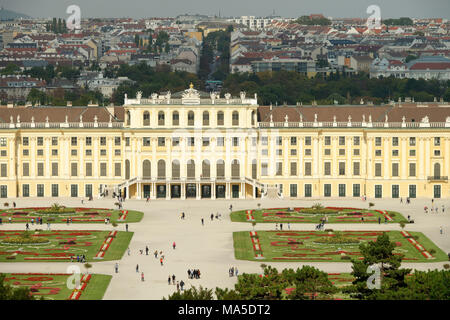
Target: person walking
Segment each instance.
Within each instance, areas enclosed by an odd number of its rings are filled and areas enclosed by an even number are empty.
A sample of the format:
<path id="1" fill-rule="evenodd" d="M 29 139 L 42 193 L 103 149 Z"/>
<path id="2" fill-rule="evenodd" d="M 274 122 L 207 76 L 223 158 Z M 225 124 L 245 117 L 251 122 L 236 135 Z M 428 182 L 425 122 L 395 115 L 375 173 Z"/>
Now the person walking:
<path id="1" fill-rule="evenodd" d="M 284 224 L 280 223 L 280 228 L 281 232 L 283 229 L 283 225 Z"/>
<path id="2" fill-rule="evenodd" d="M 161 266 L 163 266 L 163 258 L 161 256 L 160 261 Z"/>
<path id="3" fill-rule="evenodd" d="M 144 282 L 144 274 L 142 271 L 141 276 L 141 281 Z"/>
<path id="4" fill-rule="evenodd" d="M 202 217 L 201 221 L 203 227 L 204 225 L 204 219 Z"/>
<path id="5" fill-rule="evenodd" d="M 26 223 L 26 228 L 27 232 L 29 229 L 29 225 L 30 224 Z"/>
<path id="6" fill-rule="evenodd" d="M 173 246 L 172 244 L 174 251 L 176 248 L 176 244 L 177 243 L 173 242 Z"/>
<path id="7" fill-rule="evenodd" d="M 13 207 L 16 208 L 16 204 L 17 203 L 13 202 Z"/>
<path id="8" fill-rule="evenodd" d="M 168 279 L 168 285 L 172 284 L 171 283 L 171 278 L 169 274 Z"/>
<path id="9" fill-rule="evenodd" d="M 236 266 L 235 268 L 235 275 L 237 278 L 238 274 L 238 270 Z"/>
<path id="10" fill-rule="evenodd" d="M 177 289 L 177 291 L 180 291 L 180 285 L 178 281 L 177 281 L 176 285 Z"/>
<path id="11" fill-rule="evenodd" d="M 131 253 L 130 248 L 128 248 L 127 253 L 128 251 L 128 256 L 130 256 L 130 251 Z"/>
<path id="12" fill-rule="evenodd" d="M 157 258 L 158 254 L 158 252 L 156 249 L 154 253 L 155 258 Z"/>
<path id="13" fill-rule="evenodd" d="M 128 222 L 126 225 L 126 232 L 128 232 Z"/>
<path id="14" fill-rule="evenodd" d="M 148 255 L 149 250 L 148 246 L 146 246 L 145 251 L 146 251 L 146 255 Z"/>
<path id="15" fill-rule="evenodd" d="M 119 271 L 119 266 L 117 262 L 115 265 L 115 273 L 118 273 Z"/>
<path id="16" fill-rule="evenodd" d="M 183 290 L 183 288 L 185 284 L 183 280 L 181 280 L 180 283 L 180 288 L 182 292 Z"/>
<path id="17" fill-rule="evenodd" d="M 381 224 L 381 217 L 378 217 L 378 224 Z"/>
<path id="18" fill-rule="evenodd" d="M 441 225 L 440 227 L 440 233 L 442 236 L 443 233 L 443 229 Z"/>
<path id="19" fill-rule="evenodd" d="M 175 284 L 175 282 L 176 276 L 174 275 L 172 275 L 172 283 Z"/>
<path id="20" fill-rule="evenodd" d="M 211 221 L 215 220 L 214 219 L 214 215 L 212 212 L 210 216 Z"/>
<path id="21" fill-rule="evenodd" d="M 136 273 L 139 273 L 139 266 L 137 263 L 136 268 Z"/>

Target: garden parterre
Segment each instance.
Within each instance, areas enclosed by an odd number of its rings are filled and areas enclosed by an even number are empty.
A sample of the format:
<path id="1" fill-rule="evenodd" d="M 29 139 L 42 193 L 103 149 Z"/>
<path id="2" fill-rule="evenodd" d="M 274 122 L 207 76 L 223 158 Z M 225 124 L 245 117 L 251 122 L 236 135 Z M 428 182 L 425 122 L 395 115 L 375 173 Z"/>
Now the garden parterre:
<path id="1" fill-rule="evenodd" d="M 42 218 L 43 223 L 67 223 L 67 219 L 72 223 L 104 223 L 106 218 L 110 220 L 111 223 L 130 223 L 142 221 L 143 214 L 142 212 L 133 210 L 119 210 L 103 208 L 89 208 L 81 207 L 65 208 L 65 211 L 58 213 L 51 213 L 51 207 L 33 207 L 31 208 L 14 208 L 0 210 L 0 219 L 2 219 L 2 223 L 9 223 L 9 218 L 11 218 L 11 223 L 31 223 L 32 221 L 37 224 L 37 218 Z"/>
<path id="2" fill-rule="evenodd" d="M 48 242 L 36 244 L 12 244 L 8 243 L 8 239 L 17 237 L 22 235 L 24 231 L 11 230 L 6 231 L 0 231 L 0 262 L 14 262 L 18 261 L 23 262 L 31 261 L 36 262 L 42 262 L 71 261 L 73 256 L 75 262 L 77 255 L 84 255 L 88 261 L 96 261 L 96 259 L 109 260 L 116 260 L 121 259 L 132 237 L 133 232 L 103 231 L 95 231 L 87 230 L 79 231 L 73 230 L 35 231 L 30 237 L 42 237 L 48 239 Z"/>
<path id="3" fill-rule="evenodd" d="M 352 259 L 363 259 L 358 246 L 364 242 L 373 241 L 384 232 L 387 232 L 391 240 L 396 243 L 395 254 L 404 255 L 403 260 L 407 262 L 432 262 L 449 260 L 446 254 L 420 232 L 392 231 L 342 231 L 338 232 L 326 231 L 246 231 L 233 233 L 235 255 L 236 259 L 265 261 L 302 262 L 306 261 L 315 262 L 348 262 Z M 338 235 L 345 239 L 359 240 L 358 244 L 351 242 L 324 243 L 318 239 L 328 239 L 338 238 Z"/>
<path id="4" fill-rule="evenodd" d="M 74 275 L 61 273 L 5 273 L 5 283 L 15 287 L 26 287 L 30 289 L 31 295 L 38 299 L 42 297 L 45 299 L 54 300 L 101 300 L 108 286 L 112 276 L 108 275 L 94 274 L 79 274 L 79 283 L 78 287 L 75 286 Z M 68 281 L 74 285 L 74 289 L 69 288 Z"/>
<path id="5" fill-rule="evenodd" d="M 245 222 L 268 223 L 310 223 L 319 224 L 325 216 L 328 220 L 327 223 L 379 223 L 379 217 L 381 222 L 393 223 L 406 222 L 408 221 L 398 212 L 383 210 L 355 208 L 343 207 L 328 207 L 324 208 L 323 213 L 316 213 L 310 208 L 296 207 L 291 210 L 288 208 L 274 208 L 251 210 L 252 209 L 232 212 L 230 216 L 233 222 Z"/>

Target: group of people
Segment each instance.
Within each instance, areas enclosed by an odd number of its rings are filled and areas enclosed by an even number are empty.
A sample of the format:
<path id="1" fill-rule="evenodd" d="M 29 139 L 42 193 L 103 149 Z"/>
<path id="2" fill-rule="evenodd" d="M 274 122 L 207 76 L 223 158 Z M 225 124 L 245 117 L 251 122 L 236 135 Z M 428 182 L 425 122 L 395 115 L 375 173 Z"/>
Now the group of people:
<path id="1" fill-rule="evenodd" d="M 276 225 L 276 230 L 278 230 L 282 231 L 283 229 L 283 225 L 281 222 L 278 226 L 278 222 Z M 290 223 L 288 223 L 288 228 L 290 231 Z"/>
<path id="2" fill-rule="evenodd" d="M 36 222 L 37 226 L 38 224 L 42 225 L 43 223 L 43 218 L 41 217 L 36 217 Z M 35 221 L 33 217 L 31 220 L 31 223 L 33 226 Z"/>
<path id="3" fill-rule="evenodd" d="M 230 267 L 228 273 L 229 271 L 229 275 L 230 277 L 237 276 L 238 276 L 238 271 L 237 267 Z"/>
<path id="4" fill-rule="evenodd" d="M 179 281 L 176 281 L 176 279 L 175 275 L 170 276 L 169 274 L 168 279 L 168 284 L 171 285 L 176 285 L 177 291 L 183 291 L 184 286 L 185 284 L 183 280 Z"/>
<path id="5" fill-rule="evenodd" d="M 83 253 L 83 255 L 77 255 L 76 258 L 76 262 L 85 263 L 86 263 L 86 257 Z M 71 262 L 75 262 L 73 261 L 74 257 L 73 254 L 70 258 L 71 258 Z"/>
<path id="6" fill-rule="evenodd" d="M 213 221 L 215 217 L 216 220 L 218 220 L 221 216 L 222 215 L 217 212 L 214 216 L 214 213 L 211 213 L 210 217 L 211 221 Z"/>
<path id="7" fill-rule="evenodd" d="M 187 270 L 188 278 L 191 279 L 200 279 L 200 276 L 201 274 L 199 269 L 189 269 Z"/>
<path id="8" fill-rule="evenodd" d="M 406 197 L 406 201 L 405 199 L 406 203 L 406 204 L 410 204 L 411 202 L 410 197 Z M 401 196 L 400 201 L 400 203 L 403 203 L 403 199 Z"/>
<path id="9" fill-rule="evenodd" d="M 30 228 L 28 221 L 26 224 L 26 226 L 25 226 L 27 231 L 31 229 Z M 47 222 L 47 230 L 50 230 L 50 222 Z M 40 223 L 42 226 L 42 218 L 40 218 Z M 37 221 L 36 224 L 38 224 Z"/>
<path id="10" fill-rule="evenodd" d="M 437 206 L 431 206 L 430 211 L 430 213 L 439 213 L 439 207 Z M 446 212 L 445 211 L 445 207 L 446 206 L 442 205 L 441 210 L 442 213 Z M 424 212 L 427 213 L 428 213 L 428 208 L 426 205 L 424 208 Z"/>

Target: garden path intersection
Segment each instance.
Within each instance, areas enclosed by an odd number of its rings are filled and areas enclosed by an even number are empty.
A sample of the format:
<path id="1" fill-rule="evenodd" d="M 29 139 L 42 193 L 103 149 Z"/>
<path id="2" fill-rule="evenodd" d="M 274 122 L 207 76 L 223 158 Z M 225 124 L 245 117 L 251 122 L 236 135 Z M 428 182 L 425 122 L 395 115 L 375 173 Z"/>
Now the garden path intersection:
<path id="1" fill-rule="evenodd" d="M 431 207 L 431 199 L 413 199 L 411 204 L 400 204 L 399 199 L 370 199 L 366 201 L 346 199 L 282 200 L 258 199 L 254 200 L 160 200 L 148 202 L 144 200 L 127 200 L 124 204 L 124 210 L 137 210 L 145 213 L 140 223 L 129 223 L 129 231 L 134 233 L 130 243 L 130 256 L 126 250 L 121 260 L 109 261 L 90 260 L 92 267 L 88 272 L 112 275 L 112 279 L 104 295 L 103 299 L 161 299 L 176 291 L 176 285 L 167 285 L 167 275 L 176 275 L 176 279 L 186 283 L 185 288 L 192 286 L 232 288 L 237 281 L 236 277 L 230 277 L 228 271 L 233 266 L 239 268 L 239 273 L 261 273 L 260 262 L 235 259 L 233 244 L 233 232 L 254 230 L 250 222 L 231 222 L 229 208 L 231 203 L 234 210 L 257 209 L 260 202 L 262 208 L 301 207 L 309 207 L 318 202 L 325 206 L 367 208 L 370 201 L 375 203 L 374 209 L 398 211 L 405 217 L 409 215 L 415 223 L 406 225 L 404 230 L 409 231 L 422 232 L 441 249 L 446 253 L 450 252 L 450 199 L 438 199 L 433 202 L 439 209 L 445 204 L 445 213 L 424 213 L 424 206 Z M 66 273 L 69 266 L 78 263 L 62 262 L 0 262 L 0 272 L 10 273 Z M 311 265 L 329 273 L 351 271 L 351 262 L 263 262 L 279 269 L 300 267 L 304 265 Z M 355 230 L 366 231 L 401 230 L 398 223 L 341 223 L 324 226 L 337 230 Z M 52 230 L 80 230 L 125 231 L 125 223 L 114 227 L 110 224 L 63 224 L 52 224 Z M 92 200 L 81 205 L 79 199 L 59 198 L 57 202 L 68 207 L 83 207 L 115 208 L 113 199 Z M 16 202 L 18 207 L 51 206 L 57 199 L 8 199 L 9 203 Z M 445 262 L 405 263 L 401 266 L 421 270 L 442 269 Z M 309 231 L 314 230 L 315 223 L 290 223 L 290 230 Z M 19 223 L 9 224 L 5 222 L 0 226 L 0 230 L 25 230 L 25 224 Z M 275 230 L 275 223 L 258 223 L 255 227 L 256 231 Z M 201 279 L 188 279 L 187 269 L 201 269 Z M 161 265 L 152 253 L 156 250 L 163 251 L 165 265 Z M 218 212 L 222 215 L 220 219 L 211 221 L 209 216 Z M 140 273 L 136 273 L 136 264 L 145 275 L 145 281 L 141 281 Z M 115 273 L 114 267 L 117 262 L 119 266 L 119 272 Z M 149 246 L 149 255 L 145 254 L 145 246 Z M 181 219 L 181 211 L 186 213 L 185 219 Z M 171 248 L 174 241 L 177 249 Z M 29 225 L 32 231 L 37 227 Z M 203 217 L 205 222 L 203 227 L 201 222 Z M 442 225 L 443 233 L 439 233 Z"/>

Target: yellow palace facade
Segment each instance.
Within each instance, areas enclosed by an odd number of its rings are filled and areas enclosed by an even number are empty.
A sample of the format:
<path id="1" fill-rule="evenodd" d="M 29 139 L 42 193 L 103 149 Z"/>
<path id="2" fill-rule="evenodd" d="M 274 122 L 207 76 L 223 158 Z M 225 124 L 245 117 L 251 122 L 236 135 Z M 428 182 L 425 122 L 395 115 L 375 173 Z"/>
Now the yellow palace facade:
<path id="1" fill-rule="evenodd" d="M 256 96 L 248 98 L 243 91 L 239 97 L 222 96 L 197 91 L 192 86 L 183 92 L 158 94 L 143 99 L 140 92 L 133 100 L 126 97 L 122 107 L 0 107 L 0 197 L 98 197 L 115 193 L 128 198 L 145 199 L 250 199 L 275 194 L 285 199 L 358 197 L 381 198 L 417 197 L 444 198 L 450 196 L 448 177 L 450 173 L 450 105 L 445 103 L 422 103 L 401 102 L 378 106 L 361 104 L 356 106 L 258 106 Z"/>

